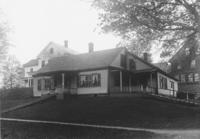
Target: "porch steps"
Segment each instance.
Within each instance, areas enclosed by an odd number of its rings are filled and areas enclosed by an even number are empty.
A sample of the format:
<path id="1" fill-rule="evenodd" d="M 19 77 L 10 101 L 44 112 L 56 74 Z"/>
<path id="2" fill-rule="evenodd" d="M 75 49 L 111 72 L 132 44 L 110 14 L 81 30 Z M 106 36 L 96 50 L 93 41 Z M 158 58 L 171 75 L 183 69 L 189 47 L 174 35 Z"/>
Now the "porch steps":
<path id="1" fill-rule="evenodd" d="M 180 99 L 173 97 L 166 96 L 162 95 L 152 94 L 143 94 L 144 97 L 149 97 L 163 101 L 171 102 L 176 103 L 188 105 L 193 106 L 200 106 L 200 102 L 199 102 L 195 100 L 187 99 L 189 100 L 184 99 Z"/>

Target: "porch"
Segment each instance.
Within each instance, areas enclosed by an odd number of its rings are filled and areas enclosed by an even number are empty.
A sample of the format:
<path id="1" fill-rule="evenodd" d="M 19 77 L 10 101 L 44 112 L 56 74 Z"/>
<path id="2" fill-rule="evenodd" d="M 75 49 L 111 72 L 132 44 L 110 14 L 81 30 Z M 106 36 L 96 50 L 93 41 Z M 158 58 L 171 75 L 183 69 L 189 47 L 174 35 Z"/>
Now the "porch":
<path id="1" fill-rule="evenodd" d="M 154 71 L 136 72 L 130 72 L 119 70 L 110 70 L 110 74 L 109 81 L 110 79 L 109 91 L 111 94 L 118 93 L 137 93 L 139 92 L 156 94 L 158 93 L 157 80 L 157 73 Z"/>
<path id="2" fill-rule="evenodd" d="M 78 83 L 77 76 L 78 78 L 77 73 L 73 72 L 58 72 L 56 73 L 52 73 L 44 74 L 34 78 L 34 96 L 40 96 L 48 94 L 64 94 L 62 93 L 71 94 L 76 94 L 77 92 L 77 81 Z"/>

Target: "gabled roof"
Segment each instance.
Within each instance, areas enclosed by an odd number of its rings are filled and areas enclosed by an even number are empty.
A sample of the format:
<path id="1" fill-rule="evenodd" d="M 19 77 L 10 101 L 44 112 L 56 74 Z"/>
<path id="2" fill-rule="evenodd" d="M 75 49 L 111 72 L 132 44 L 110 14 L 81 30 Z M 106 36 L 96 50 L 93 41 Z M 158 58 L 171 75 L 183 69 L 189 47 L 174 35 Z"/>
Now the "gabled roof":
<path id="1" fill-rule="evenodd" d="M 176 79 L 170 76 L 165 72 L 159 68 L 150 63 L 149 63 L 135 55 L 129 52 L 128 51 L 127 49 L 123 47 L 121 47 L 117 48 L 109 49 L 105 50 L 97 51 L 90 53 L 86 53 L 75 55 L 70 55 L 59 57 L 57 57 L 50 59 L 49 63 L 35 73 L 35 76 L 40 74 L 47 73 L 63 71 L 73 71 L 90 70 L 102 68 L 105 68 L 111 66 L 112 63 L 120 53 L 121 51 L 125 49 L 127 52 L 137 59 L 151 67 L 152 68 L 148 70 L 155 69 L 153 70 L 158 71 L 163 74 L 167 76 L 176 80 Z"/>
<path id="2" fill-rule="evenodd" d="M 86 53 L 75 55 L 71 55 L 59 57 L 52 58 L 47 65 L 40 69 L 36 74 L 59 71 L 78 71 L 88 69 L 102 68 L 110 66 L 113 61 L 124 48 L 120 47 L 122 48 L 117 48 L 99 51 L 97 51 L 90 53 Z"/>
<path id="3" fill-rule="evenodd" d="M 38 59 L 33 59 L 29 61 L 22 66 L 24 67 L 29 67 L 38 65 Z"/>
<path id="4" fill-rule="evenodd" d="M 63 46 L 65 45 L 61 45 L 59 44 L 54 42 L 50 42 L 39 54 L 37 57 L 40 58 L 40 56 L 44 54 L 44 52 L 45 54 L 49 54 L 50 53 L 46 53 L 45 52 L 49 47 L 53 47 L 52 46 L 56 47 L 57 51 L 58 51 L 62 53 L 75 54 L 76 54 L 78 53 L 70 48 Z"/>

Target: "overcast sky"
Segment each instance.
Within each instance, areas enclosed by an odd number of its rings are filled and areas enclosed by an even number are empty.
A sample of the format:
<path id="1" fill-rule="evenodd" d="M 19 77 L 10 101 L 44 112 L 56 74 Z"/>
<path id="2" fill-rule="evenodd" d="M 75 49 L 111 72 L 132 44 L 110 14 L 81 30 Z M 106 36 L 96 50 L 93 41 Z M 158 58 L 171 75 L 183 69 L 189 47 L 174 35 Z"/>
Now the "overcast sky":
<path id="1" fill-rule="evenodd" d="M 12 31 L 10 34 L 10 39 L 14 47 L 10 51 L 10 53 L 15 55 L 20 61 L 23 64 L 29 60 L 35 58 L 40 51 L 51 41 L 56 42 L 60 44 L 64 44 L 64 40 L 69 40 L 69 47 L 79 52 L 86 52 L 88 49 L 88 43 L 93 41 L 96 50 L 112 48 L 117 44 L 119 39 L 110 34 L 99 34 L 99 29 L 97 29 L 98 18 L 97 11 L 90 7 L 90 3 L 85 0 L 0 0 L 0 8 L 10 27 Z"/>

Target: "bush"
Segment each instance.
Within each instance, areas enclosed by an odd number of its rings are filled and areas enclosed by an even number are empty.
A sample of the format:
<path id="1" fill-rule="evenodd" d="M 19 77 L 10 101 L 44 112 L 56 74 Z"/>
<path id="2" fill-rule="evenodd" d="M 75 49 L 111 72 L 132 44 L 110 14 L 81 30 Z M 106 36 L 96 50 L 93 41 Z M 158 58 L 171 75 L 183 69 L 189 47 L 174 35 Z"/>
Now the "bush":
<path id="1" fill-rule="evenodd" d="M 177 94 L 177 98 L 182 99 L 187 99 L 187 93 L 183 92 L 178 92 Z M 188 98 L 191 99 L 195 99 L 195 94 L 193 93 L 188 93 Z"/>

